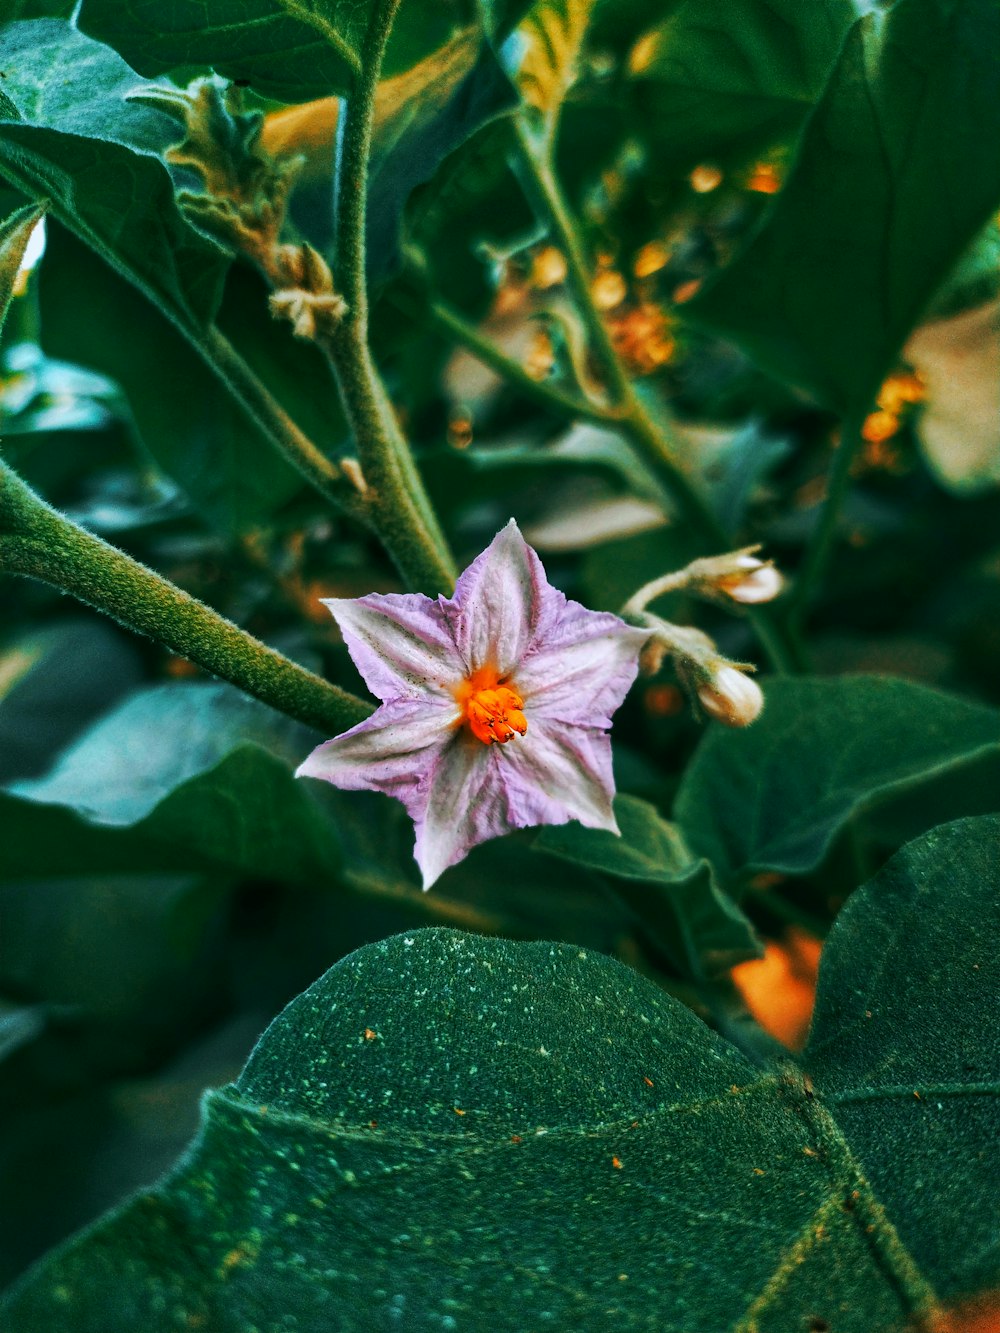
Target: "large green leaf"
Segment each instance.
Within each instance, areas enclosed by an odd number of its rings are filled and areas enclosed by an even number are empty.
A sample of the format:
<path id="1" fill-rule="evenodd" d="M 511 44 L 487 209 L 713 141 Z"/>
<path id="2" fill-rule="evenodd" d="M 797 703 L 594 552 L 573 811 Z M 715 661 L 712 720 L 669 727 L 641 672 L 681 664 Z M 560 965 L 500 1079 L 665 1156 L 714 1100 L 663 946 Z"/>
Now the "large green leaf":
<path id="1" fill-rule="evenodd" d="M 774 679 L 765 685 L 767 705 L 759 721 L 744 731 L 710 729 L 685 775 L 673 814 L 695 852 L 709 858 L 725 884 L 762 869 L 800 875 L 817 867 L 839 831 L 856 814 L 884 799 L 1000 748 L 1000 712 L 901 679 L 859 676 L 823 679 Z"/>
<path id="2" fill-rule="evenodd" d="M 185 66 L 211 67 L 225 77 L 249 82 L 260 94 L 294 103 L 336 93 L 347 94 L 361 68 L 363 39 L 371 6 L 358 0 L 83 0 L 79 22 L 84 31 L 115 47 L 144 76 L 154 76 Z M 467 16 L 467 8 L 453 0 L 439 0 L 431 7 L 418 0 L 405 0 L 391 36 L 383 73 L 390 76 L 412 66 L 444 44 Z"/>
<path id="3" fill-rule="evenodd" d="M 138 658 L 133 642 L 105 621 L 81 616 L 49 626 L 39 626 L 0 647 L 0 783 L 41 773 L 50 764 L 55 753 L 138 681 L 140 674 Z"/>
<path id="4" fill-rule="evenodd" d="M 127 98 L 142 82 L 115 53 L 56 19 L 11 24 L 0 30 L 0 65 L 4 70 L 3 91 L 11 108 L 0 122 L 0 174 L 28 196 L 47 200 L 51 212 L 184 328 L 197 329 L 214 315 L 228 259 L 187 224 L 176 205 L 170 175 L 158 155 L 176 136 L 176 126 L 162 113 Z"/>
<path id="5" fill-rule="evenodd" d="M 640 41 L 633 54 L 633 89 L 657 163 L 669 170 L 682 170 L 704 161 L 730 162 L 783 140 L 798 130 L 820 93 L 841 42 L 856 12 L 850 0 L 753 0 L 688 0 Z"/>
<path id="6" fill-rule="evenodd" d="M 181 489 L 198 513 L 218 530 L 237 535 L 268 516 L 301 487 L 301 480 L 230 395 L 222 392 L 214 376 L 191 345 L 169 322 L 157 316 L 140 294 L 62 228 L 51 227 L 38 287 L 44 347 L 51 355 L 79 360 L 113 378 L 123 390 L 141 440 L 161 470 Z M 292 338 L 268 316 L 265 295 L 249 273 L 241 268 L 230 275 L 227 306 L 237 297 L 244 349 Z M 324 432 L 314 437 L 333 447 L 325 425 L 340 414 L 321 410 L 315 387 L 324 377 L 301 376 L 292 412 L 305 426 L 320 425 Z M 314 370 L 314 350 L 298 342 L 293 351 Z M 311 394 L 302 391 L 307 381 L 314 388 Z M 174 385 L 184 385 L 183 392 L 172 392 Z"/>
<path id="7" fill-rule="evenodd" d="M 826 947 L 811 1054 L 812 1084 L 793 1068 L 762 1071 L 671 998 L 617 963 L 573 946 L 488 940 L 443 930 L 421 931 L 364 948 L 340 963 L 290 1005 L 265 1033 L 236 1084 L 208 1095 L 198 1139 L 172 1175 L 42 1262 L 14 1292 L 4 1308 L 8 1333 L 108 1333 L 192 1328 L 320 1331 L 573 1329 L 708 1333 L 834 1328 L 840 1333 L 900 1333 L 947 1301 L 1000 1281 L 995 1205 L 1000 1096 L 998 1031 L 986 999 L 1000 981 L 1000 820 L 990 817 L 949 826 L 908 847 L 850 906 Z"/>
<path id="8" fill-rule="evenodd" d="M 888 16 L 874 12 L 857 23 L 803 139 L 795 167 L 768 220 L 745 251 L 689 309 L 692 316 L 740 342 L 764 368 L 811 391 L 833 407 L 863 409 L 932 295 L 1000 200 L 1000 75 L 994 53 L 1000 46 L 1000 11 L 992 0 L 899 0 Z"/>
<path id="9" fill-rule="evenodd" d="M 830 961 L 821 970 L 811 1037 L 804 1059 L 821 1094 L 914 1261 L 945 1297 L 1000 1285 L 1000 1239 L 996 1194 L 980 1192 L 999 1172 L 1000 1026 L 995 1021 L 1000 935 L 1000 817 L 986 816 L 941 826 L 912 843 L 890 861 L 871 886 L 848 903 L 830 936 Z"/>
<path id="10" fill-rule="evenodd" d="M 293 780 L 292 769 L 316 741 L 312 733 L 221 684 L 170 683 L 141 690 L 86 732 L 46 777 L 10 784 L 8 794 L 48 806 L 66 807 L 92 825 L 130 830 L 146 839 L 189 850 L 216 864 L 283 880 L 315 881 L 334 874 L 340 857 L 333 827 L 304 785 Z"/>
<path id="11" fill-rule="evenodd" d="M 429 55 L 412 69 L 380 84 L 376 100 L 372 153 L 369 162 L 369 188 L 366 233 L 369 277 L 382 278 L 394 267 L 398 254 L 398 232 L 404 205 L 415 187 L 429 180 L 444 158 L 483 126 L 511 109 L 517 103 L 514 92 L 489 45 L 482 43 L 480 29 L 473 27 L 462 30 L 447 44 Z"/>
<path id="12" fill-rule="evenodd" d="M 573 824 L 545 828 L 536 840 L 535 847 L 566 860 L 613 877 L 616 891 L 635 912 L 681 972 L 699 979 L 717 974 L 742 961 L 760 955 L 761 950 L 751 924 L 732 900 L 718 888 L 709 862 L 692 854 L 678 828 L 664 820 L 650 803 L 624 794 L 615 799 L 615 813 L 622 836 Z"/>

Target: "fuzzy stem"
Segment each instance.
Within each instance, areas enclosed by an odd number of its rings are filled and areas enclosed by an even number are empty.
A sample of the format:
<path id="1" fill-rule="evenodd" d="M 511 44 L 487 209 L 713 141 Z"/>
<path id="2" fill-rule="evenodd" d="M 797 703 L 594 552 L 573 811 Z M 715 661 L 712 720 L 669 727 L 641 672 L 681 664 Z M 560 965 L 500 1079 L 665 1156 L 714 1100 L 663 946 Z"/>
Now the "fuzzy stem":
<path id="1" fill-rule="evenodd" d="M 375 98 L 384 49 L 400 0 L 378 0 L 371 6 L 362 59 L 362 72 L 341 116 L 338 129 L 335 274 L 339 291 L 348 305 L 344 318 L 320 343 L 330 360 L 358 449 L 366 484 L 369 519 L 407 583 L 429 593 L 450 593 L 455 582 L 455 566 L 370 351 L 368 340 L 368 304 L 365 267 L 365 234 L 368 164 L 370 155 Z"/>
<path id="2" fill-rule="evenodd" d="M 372 712 L 373 706 L 325 681 L 264 644 L 158 574 L 63 516 L 43 501 L 8 467 L 0 462 L 0 572 L 36 578 L 70 594 L 141 635 L 147 636 L 283 713 L 330 735 L 357 724 Z"/>

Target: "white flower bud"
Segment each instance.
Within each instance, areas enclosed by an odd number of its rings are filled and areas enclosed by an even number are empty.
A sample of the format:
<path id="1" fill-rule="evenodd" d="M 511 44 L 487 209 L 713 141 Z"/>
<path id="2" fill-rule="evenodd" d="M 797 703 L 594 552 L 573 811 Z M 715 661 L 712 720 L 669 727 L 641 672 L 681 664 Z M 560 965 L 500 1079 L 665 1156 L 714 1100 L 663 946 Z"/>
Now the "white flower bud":
<path id="1" fill-rule="evenodd" d="M 770 601 L 781 592 L 783 585 L 782 577 L 772 564 L 764 562 L 749 554 L 738 556 L 735 561 L 736 569 L 718 581 L 718 588 L 732 600 L 744 604 L 756 604 Z"/>
<path id="2" fill-rule="evenodd" d="M 760 714 L 764 705 L 764 696 L 756 682 L 732 665 L 722 665 L 697 690 L 699 702 L 707 714 L 729 727 L 745 727 L 752 723 Z"/>

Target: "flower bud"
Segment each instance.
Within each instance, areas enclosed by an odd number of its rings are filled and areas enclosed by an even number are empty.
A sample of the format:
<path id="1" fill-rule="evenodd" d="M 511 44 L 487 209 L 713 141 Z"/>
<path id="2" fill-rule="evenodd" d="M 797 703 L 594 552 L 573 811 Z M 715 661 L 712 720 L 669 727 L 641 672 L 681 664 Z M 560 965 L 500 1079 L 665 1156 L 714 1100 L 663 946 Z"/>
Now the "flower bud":
<path id="1" fill-rule="evenodd" d="M 770 601 L 781 592 L 783 585 L 782 577 L 771 563 L 762 561 L 750 554 L 742 554 L 735 558 L 733 571 L 719 579 L 717 585 L 720 591 L 733 601 L 749 605 Z"/>
<path id="2" fill-rule="evenodd" d="M 744 727 L 750 725 L 760 714 L 764 705 L 764 696 L 756 682 L 732 665 L 722 665 L 697 690 L 698 699 L 705 712 L 725 725 L 733 727 Z"/>

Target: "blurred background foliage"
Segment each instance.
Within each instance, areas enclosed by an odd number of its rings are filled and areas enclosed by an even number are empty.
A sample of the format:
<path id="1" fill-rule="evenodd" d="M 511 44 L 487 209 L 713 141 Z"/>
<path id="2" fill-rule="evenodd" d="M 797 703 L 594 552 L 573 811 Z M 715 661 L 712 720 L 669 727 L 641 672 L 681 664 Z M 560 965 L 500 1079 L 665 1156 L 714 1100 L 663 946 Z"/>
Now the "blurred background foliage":
<path id="1" fill-rule="evenodd" d="M 801 621 L 813 681 L 764 683 L 771 700 L 757 732 L 703 736 L 672 676 L 640 680 L 614 724 L 627 855 L 532 829 L 479 848 L 427 896 L 419 893 L 408 822 L 395 802 L 294 783 L 290 772 L 319 738 L 37 582 L 4 580 L 0 645 L 0 1196 L 0 1284 L 61 1238 L 170 1165 L 192 1133 L 200 1089 L 233 1079 L 271 1015 L 350 949 L 422 923 L 578 943 L 619 956 L 719 1023 L 782 999 L 771 1025 L 781 1039 L 801 1045 L 819 942 L 849 891 L 910 836 L 953 816 L 997 808 L 1000 779 L 993 708 L 1000 706 L 1000 338 L 998 334 L 995 134 L 953 101 L 953 59 L 920 90 L 946 108 L 917 123 L 919 167 L 873 165 L 851 128 L 850 91 L 864 61 L 852 0 L 670 0 L 653 12 L 637 0 L 479 7 L 406 1 L 379 100 L 369 226 L 374 351 L 461 566 L 513 515 L 561 588 L 591 607 L 617 609 L 638 586 L 705 550 L 665 499 L 661 480 L 606 421 L 578 419 L 531 390 L 591 376 L 562 254 L 523 190 L 509 125 L 519 100 L 560 111 L 557 169 L 595 262 L 591 296 L 645 404 L 673 419 L 673 437 L 734 546 L 755 541 L 793 574 L 819 519 L 845 417 L 861 430 L 828 574 Z M 320 599 L 401 588 L 372 534 L 331 511 L 254 429 L 181 330 L 66 226 L 52 206 L 42 255 L 24 276 L 4 332 L 0 402 L 4 457 L 48 500 L 304 665 L 355 691 L 360 684 Z M 304 158 L 290 212 L 297 236 L 329 248 L 337 69 L 275 66 L 248 48 L 219 61 L 206 42 L 180 54 L 116 0 L 84 0 L 73 30 L 70 3 L 13 0 L 0 35 L 1 92 L 19 112 L 0 123 L 0 171 L 11 182 L 18 145 L 47 153 L 67 108 L 106 145 L 98 104 L 123 75 L 112 47 L 144 78 L 182 85 L 215 66 L 264 117 L 264 144 Z M 250 266 L 218 257 L 219 325 L 292 416 L 332 458 L 352 452 L 327 363 L 267 314 L 265 287 Z M 795 790 L 834 791 L 816 749 L 849 763 L 843 733 L 875 759 L 852 774 L 806 850 L 743 847 L 719 773 L 744 772 L 762 824 L 785 820 Z M 684 602 L 669 613 L 707 628 L 732 658 L 762 661 L 748 621 Z M 35 106 L 29 50 L 79 57 L 92 78 Z M 522 368 L 522 382 L 506 382 L 455 340 L 442 310 L 464 320 Z M 131 102 L 129 133 L 162 152 L 177 134 L 163 112 Z M 848 687 L 833 679 L 853 673 L 899 676 L 918 685 Z M 908 88 L 885 85 L 884 120 L 908 113 Z M 672 842 L 671 809 L 704 866 Z M 0 193 L 4 218 L 24 201 L 12 184 Z M 922 5 L 901 0 L 896 32 Z"/>

